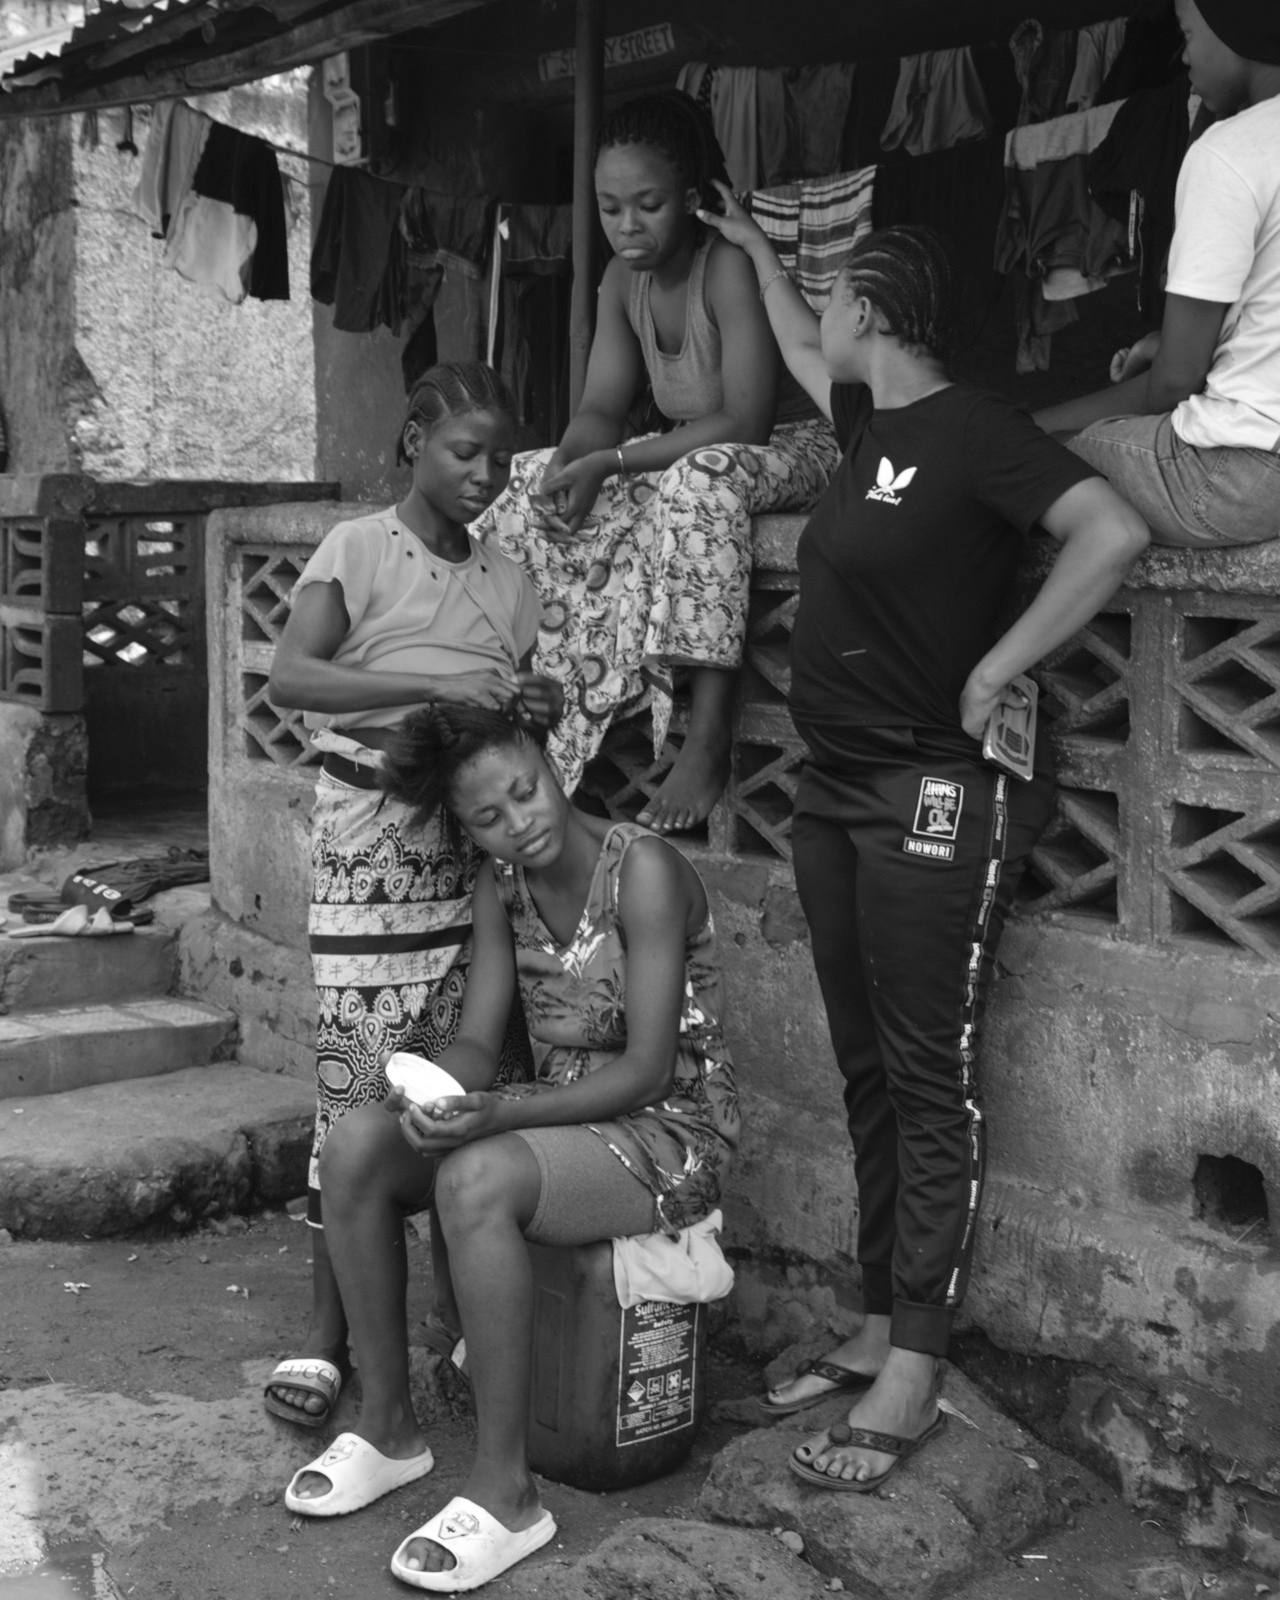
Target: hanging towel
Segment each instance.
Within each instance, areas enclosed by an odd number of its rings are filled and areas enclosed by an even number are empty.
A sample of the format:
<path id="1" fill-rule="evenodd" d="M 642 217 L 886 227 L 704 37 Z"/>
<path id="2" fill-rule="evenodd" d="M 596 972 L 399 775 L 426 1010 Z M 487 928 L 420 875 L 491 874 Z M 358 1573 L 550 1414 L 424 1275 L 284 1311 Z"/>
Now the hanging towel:
<path id="1" fill-rule="evenodd" d="M 237 212 L 230 203 L 201 196 L 192 190 L 182 200 L 172 225 L 162 262 L 208 294 L 239 304 L 247 295 L 250 264 L 258 238 L 254 220 Z"/>
<path id="2" fill-rule="evenodd" d="M 879 142 L 885 152 L 901 148 L 916 156 L 953 146 L 966 139 L 985 137 L 992 129 L 992 118 L 969 48 L 927 52 L 902 58 L 894 98 Z"/>
<path id="3" fill-rule="evenodd" d="M 750 198 L 751 213 L 774 244 L 784 268 L 790 272 L 810 305 L 816 307 L 824 303 L 841 263 L 854 244 L 870 230 L 875 167 L 866 167 L 853 172 L 754 193 Z"/>
<path id="4" fill-rule="evenodd" d="M 143 156 L 139 179 L 132 196 L 133 209 L 148 225 L 156 238 L 167 238 L 182 200 L 192 187 L 192 181 L 213 124 L 209 118 L 192 110 L 182 102 L 164 101 L 153 106 L 151 124 Z"/>
<path id="5" fill-rule="evenodd" d="M 254 225 L 255 240 L 248 274 L 248 294 L 262 300 L 287 300 L 289 296 L 287 234 L 282 183 L 275 151 L 262 140 L 214 121 L 211 126 L 192 179 L 192 189 L 205 199 L 230 204 L 238 215 L 250 219 Z"/>
<path id="6" fill-rule="evenodd" d="M 723 1224 L 722 1213 L 717 1209 L 704 1219 L 673 1236 L 660 1233 L 613 1239 L 613 1263 L 615 1287 L 620 1307 L 624 1310 L 642 1302 L 706 1303 L 726 1297 L 734 1283 L 734 1273 L 717 1240 Z"/>

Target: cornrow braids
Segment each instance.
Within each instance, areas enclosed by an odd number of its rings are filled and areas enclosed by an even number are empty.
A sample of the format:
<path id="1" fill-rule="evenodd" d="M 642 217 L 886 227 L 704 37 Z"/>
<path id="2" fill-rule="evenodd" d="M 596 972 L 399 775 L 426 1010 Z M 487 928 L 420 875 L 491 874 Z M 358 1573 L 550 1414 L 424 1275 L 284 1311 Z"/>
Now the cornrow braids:
<path id="1" fill-rule="evenodd" d="M 449 792 L 460 770 L 486 751 L 516 748 L 529 739 L 540 744 L 535 732 L 520 725 L 499 711 L 476 706 L 439 702 L 407 715 L 396 729 L 378 770 L 379 785 L 393 798 L 412 808 L 414 824 L 422 825 L 431 819 L 448 801 Z"/>
<path id="2" fill-rule="evenodd" d="M 690 96 L 678 89 L 646 95 L 622 104 L 604 119 L 596 143 L 596 158 L 606 149 L 631 144 L 647 146 L 660 152 L 671 165 L 683 186 L 697 190 L 701 204 L 719 209 L 720 200 L 710 180 L 730 183 L 725 160 L 708 112 Z"/>
<path id="3" fill-rule="evenodd" d="M 871 232 L 856 244 L 842 267 L 853 295 L 865 295 L 883 316 L 886 332 L 898 338 L 907 348 L 945 357 L 955 341 L 957 312 L 955 277 L 949 246 L 941 234 L 928 226 L 888 226 Z"/>
<path id="4" fill-rule="evenodd" d="M 479 412 L 494 412 L 505 415 L 515 424 L 518 409 L 509 388 L 499 373 L 485 363 L 474 361 L 439 363 L 426 371 L 413 386 L 397 441 L 396 460 L 398 465 L 406 465 L 409 459 L 404 444 L 404 434 L 409 422 L 415 420 L 421 421 L 429 432 L 442 421 Z"/>

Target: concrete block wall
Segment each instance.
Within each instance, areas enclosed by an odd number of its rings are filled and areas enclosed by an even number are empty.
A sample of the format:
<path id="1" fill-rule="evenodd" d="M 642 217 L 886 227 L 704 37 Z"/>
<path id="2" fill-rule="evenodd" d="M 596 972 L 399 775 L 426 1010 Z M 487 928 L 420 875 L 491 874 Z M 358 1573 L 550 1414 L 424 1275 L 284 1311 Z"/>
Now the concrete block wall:
<path id="1" fill-rule="evenodd" d="M 1267 1560 L 1280 1531 L 1280 1224 L 1269 1217 L 1280 1193 L 1280 950 L 1276 946 L 1280 755 L 1270 731 L 1280 680 L 1272 641 L 1280 637 L 1280 551 L 1149 554 L 1105 615 L 1044 665 L 1040 681 L 1061 784 L 1059 806 L 1004 942 L 981 1055 L 993 1159 L 966 1324 L 1010 1356 L 1054 1364 L 1056 1400 L 1033 1420 L 1107 1469 L 1133 1499 L 1176 1521 L 1187 1539 Z M 846 1326 L 857 1310 L 856 1191 L 833 1060 L 787 853 L 787 809 L 800 754 L 781 707 L 797 519 L 761 519 L 734 779 L 696 858 L 711 893 L 724 955 L 728 1023 L 748 1122 L 727 1205 L 727 1243 L 738 1268 L 735 1327 L 753 1348 L 770 1351 L 818 1326 Z M 209 520 L 208 592 L 226 596 L 211 644 L 214 711 L 210 762 L 214 913 L 184 939 L 187 982 L 212 1002 L 235 1007 L 262 1063 L 307 1074 L 311 1004 L 304 941 L 311 762 L 294 720 L 265 708 L 262 692 L 290 581 L 324 531 L 351 507 L 277 506 L 216 512 Z M 622 814 L 637 803 L 635 755 L 618 754 L 611 803 Z"/>

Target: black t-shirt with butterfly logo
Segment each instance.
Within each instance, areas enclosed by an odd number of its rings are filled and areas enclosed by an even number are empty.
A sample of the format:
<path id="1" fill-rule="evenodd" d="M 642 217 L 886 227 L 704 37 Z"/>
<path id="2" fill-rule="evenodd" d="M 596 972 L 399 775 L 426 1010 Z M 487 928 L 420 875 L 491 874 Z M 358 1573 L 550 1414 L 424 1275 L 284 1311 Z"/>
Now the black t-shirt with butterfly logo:
<path id="1" fill-rule="evenodd" d="M 970 672 L 997 639 L 1025 534 L 1063 493 L 1096 472 L 1037 427 L 1026 413 L 989 391 L 957 383 L 903 407 L 875 410 L 865 385 L 834 384 L 831 393 L 833 422 L 844 456 L 798 542 L 800 597 L 792 636 L 789 705 L 798 726 L 902 726 L 960 730 L 959 699 Z"/>

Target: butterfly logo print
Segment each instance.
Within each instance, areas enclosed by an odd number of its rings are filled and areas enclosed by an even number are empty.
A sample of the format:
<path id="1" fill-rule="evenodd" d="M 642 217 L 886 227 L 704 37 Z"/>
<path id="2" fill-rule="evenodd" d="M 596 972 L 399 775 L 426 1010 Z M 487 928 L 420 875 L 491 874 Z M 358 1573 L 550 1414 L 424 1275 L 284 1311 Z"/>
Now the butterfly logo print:
<path id="1" fill-rule="evenodd" d="M 880 501 L 895 506 L 901 503 L 901 491 L 910 485 L 916 475 L 918 469 L 913 466 L 895 474 L 893 463 L 886 457 L 881 457 L 876 476 L 876 485 L 867 492 L 866 499 Z"/>

